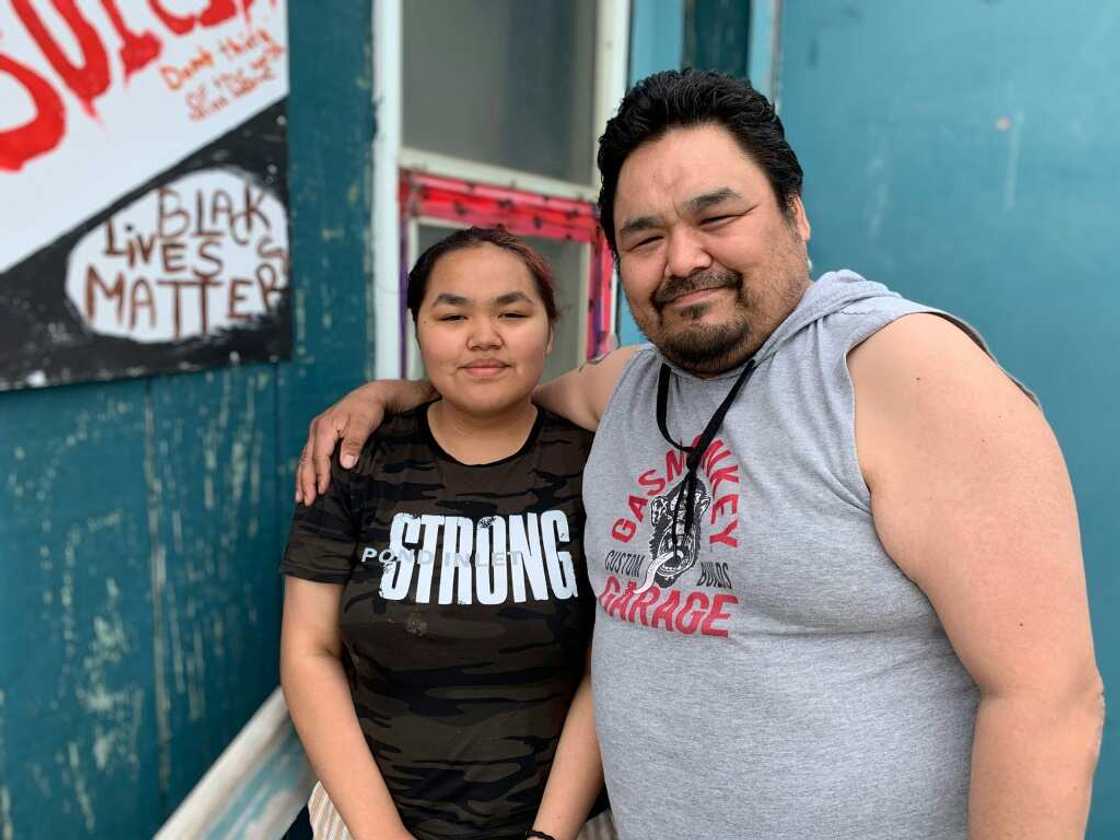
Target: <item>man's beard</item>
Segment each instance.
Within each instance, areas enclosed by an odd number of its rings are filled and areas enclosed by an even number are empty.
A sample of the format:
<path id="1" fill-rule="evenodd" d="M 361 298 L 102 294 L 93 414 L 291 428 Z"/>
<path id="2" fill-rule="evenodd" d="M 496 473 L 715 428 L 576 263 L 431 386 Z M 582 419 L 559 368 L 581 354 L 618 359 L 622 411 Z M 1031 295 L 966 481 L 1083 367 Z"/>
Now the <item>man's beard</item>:
<path id="1" fill-rule="evenodd" d="M 699 373 L 717 373 L 739 364 L 746 358 L 750 331 L 746 313 L 750 306 L 747 289 L 741 273 L 722 270 L 697 272 L 684 278 L 672 277 L 654 293 L 653 300 L 658 312 L 660 331 L 658 336 L 647 336 L 669 360 L 683 368 Z M 683 308 L 676 314 L 685 324 L 672 331 L 665 329 L 663 312 L 666 306 L 679 297 L 699 290 L 726 288 L 735 290 L 734 316 L 730 321 L 710 325 L 695 323 L 716 303 L 706 302 Z"/>

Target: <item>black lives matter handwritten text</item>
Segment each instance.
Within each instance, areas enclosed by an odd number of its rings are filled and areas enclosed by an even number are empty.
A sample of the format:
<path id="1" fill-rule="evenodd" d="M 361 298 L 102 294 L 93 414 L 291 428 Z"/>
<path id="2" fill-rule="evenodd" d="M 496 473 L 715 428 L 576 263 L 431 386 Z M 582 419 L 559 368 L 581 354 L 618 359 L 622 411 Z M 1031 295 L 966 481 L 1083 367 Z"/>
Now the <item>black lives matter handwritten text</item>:
<path id="1" fill-rule="evenodd" d="M 276 313 L 287 295 L 289 266 L 286 210 L 278 200 L 247 177 L 229 170 L 198 171 L 151 192 L 102 223 L 83 238 L 71 253 L 67 277 L 67 294 L 91 330 L 143 342 L 165 342 L 214 335 L 230 328 L 249 326 Z"/>

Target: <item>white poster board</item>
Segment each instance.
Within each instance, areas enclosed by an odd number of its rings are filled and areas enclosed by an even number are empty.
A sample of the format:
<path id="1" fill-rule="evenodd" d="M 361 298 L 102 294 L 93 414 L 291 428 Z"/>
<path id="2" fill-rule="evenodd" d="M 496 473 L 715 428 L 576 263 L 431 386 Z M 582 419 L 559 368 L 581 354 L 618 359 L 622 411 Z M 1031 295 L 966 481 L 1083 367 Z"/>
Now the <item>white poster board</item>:
<path id="1" fill-rule="evenodd" d="M 12 0 L 0 12 L 0 388 L 15 388 L 286 357 L 290 349 L 285 108 L 288 89 L 286 6 L 284 0 L 82 0 L 70 3 Z"/>

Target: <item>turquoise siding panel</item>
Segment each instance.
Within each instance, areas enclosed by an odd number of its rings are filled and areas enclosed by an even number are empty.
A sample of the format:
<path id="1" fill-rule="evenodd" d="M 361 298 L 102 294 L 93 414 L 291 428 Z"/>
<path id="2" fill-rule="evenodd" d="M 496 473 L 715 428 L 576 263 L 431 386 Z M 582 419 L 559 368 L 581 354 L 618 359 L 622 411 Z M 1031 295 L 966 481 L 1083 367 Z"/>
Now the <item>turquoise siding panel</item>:
<path id="1" fill-rule="evenodd" d="M 780 24 L 777 6 L 782 0 L 752 0 L 750 7 L 748 66 L 748 76 L 755 88 L 771 99 L 776 95 L 776 80 L 772 78 L 775 57 L 774 52 L 775 28 Z"/>
<path id="2" fill-rule="evenodd" d="M 752 11 L 751 6 L 759 4 L 740 0 L 687 0 L 685 29 L 684 62 L 686 66 L 718 71 L 742 78 L 749 75 L 748 59 Z"/>
<path id="3" fill-rule="evenodd" d="M 1120 308 L 1120 286 L 1110 276 L 1120 213 L 1117 180 L 1120 173 L 1120 103 L 1114 80 L 1120 76 L 1120 7 L 1110 3 L 1064 4 L 1025 0 L 1014 4 L 960 0 L 849 3 L 841 0 L 783 4 L 781 82 L 783 119 L 806 172 L 806 203 L 813 228 L 811 251 L 818 272 L 847 265 L 912 297 L 958 313 L 980 328 L 1004 364 L 1037 391 L 1065 452 L 1078 500 L 1098 657 L 1107 688 L 1120 684 L 1120 622 L 1114 606 L 1120 596 L 1120 575 L 1113 561 L 1120 538 L 1115 486 L 1120 469 L 1120 357 L 1115 351 Z M 1120 837 L 1120 727 L 1114 714 L 1106 726 L 1089 837 Z"/>
<path id="4" fill-rule="evenodd" d="M 164 732 L 172 735 L 163 746 L 161 769 L 169 801 L 180 802 L 274 687 L 278 677 L 275 650 L 279 613 L 279 582 L 271 559 L 278 556 L 283 535 L 277 503 L 275 371 L 263 365 L 186 377 L 159 378 L 151 383 L 153 460 L 160 501 L 152 506 L 153 533 L 163 556 L 164 580 L 153 594 L 161 636 L 167 641 L 157 649 L 157 696 L 164 698 Z"/>
<path id="5" fill-rule="evenodd" d="M 294 467 L 311 417 L 373 374 L 372 309 L 366 300 L 372 277 L 372 247 L 370 239 L 372 151 L 375 123 L 373 102 L 372 3 L 346 4 L 327 13 L 316 4 L 289 3 L 294 95 L 289 102 L 289 144 L 295 290 L 293 362 L 278 369 L 277 462 L 283 490 L 279 495 L 280 519 L 286 523 L 291 513 Z"/>
<path id="6" fill-rule="evenodd" d="M 372 363 L 367 293 L 370 277 L 370 166 L 374 119 L 372 99 L 371 4 L 345 4 L 326 15 L 318 4 L 289 3 L 291 96 L 288 103 L 294 347 L 292 362 L 0 395 L 0 575 L 0 613 L 6 621 L 0 639 L 0 837 L 151 837 L 276 685 L 281 583 L 275 571 L 291 511 L 293 469 L 308 421 L 321 407 L 361 381 Z"/>
<path id="7" fill-rule="evenodd" d="M 5 625 L 0 640 L 0 837 L 134 836 L 136 829 L 156 826 L 161 813 L 160 789 L 150 781 L 156 777 L 157 754 L 155 734 L 148 528 L 144 462 L 146 382 L 122 382 L 0 395 L 0 570 L 0 611 Z"/>
<path id="8" fill-rule="evenodd" d="M 685 18 L 686 0 L 632 0 L 631 7 L 630 59 L 629 74 L 631 83 L 660 70 L 677 68 L 681 66 L 685 39 Z"/>

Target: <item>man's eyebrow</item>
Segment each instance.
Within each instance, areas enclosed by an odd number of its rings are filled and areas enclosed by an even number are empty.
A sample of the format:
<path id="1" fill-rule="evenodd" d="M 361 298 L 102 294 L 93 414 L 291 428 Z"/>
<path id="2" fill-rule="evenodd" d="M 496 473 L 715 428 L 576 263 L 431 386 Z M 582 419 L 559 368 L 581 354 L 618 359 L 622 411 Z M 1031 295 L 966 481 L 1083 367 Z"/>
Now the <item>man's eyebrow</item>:
<path id="1" fill-rule="evenodd" d="M 660 225 L 660 218 L 653 216 L 642 216 L 627 220 L 620 228 L 618 233 L 619 239 L 629 234 L 656 228 Z"/>
<path id="2" fill-rule="evenodd" d="M 741 195 L 729 187 L 722 187 L 694 197 L 690 199 L 686 202 L 686 206 L 694 213 L 700 213 L 727 200 L 734 199 L 742 199 Z"/>
<path id="3" fill-rule="evenodd" d="M 686 207 L 694 214 L 698 214 L 727 200 L 742 199 L 741 195 L 730 187 L 721 187 L 689 199 L 686 203 Z M 661 220 L 655 216 L 642 216 L 627 220 L 619 229 L 617 237 L 622 238 L 629 234 L 656 228 L 661 225 Z"/>

